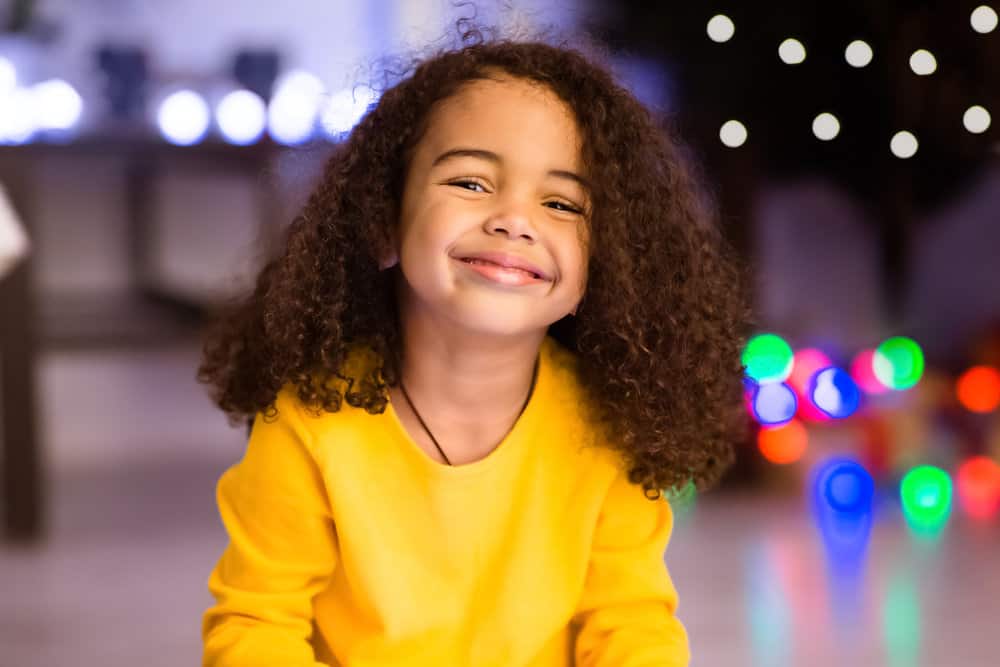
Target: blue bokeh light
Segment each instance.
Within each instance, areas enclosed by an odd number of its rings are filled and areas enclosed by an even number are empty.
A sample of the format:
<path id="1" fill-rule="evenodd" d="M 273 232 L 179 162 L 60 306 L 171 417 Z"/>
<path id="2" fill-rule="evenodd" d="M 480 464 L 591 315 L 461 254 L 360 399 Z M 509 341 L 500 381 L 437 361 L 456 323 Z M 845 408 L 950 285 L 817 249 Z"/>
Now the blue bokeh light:
<path id="1" fill-rule="evenodd" d="M 836 367 L 829 367 L 816 372 L 811 379 L 809 395 L 814 405 L 824 413 L 831 417 L 840 419 L 848 417 L 855 413 L 860 403 L 860 390 L 850 374 L 844 370 Z"/>
<path id="2" fill-rule="evenodd" d="M 797 407 L 797 399 L 794 391 L 785 383 L 768 383 L 760 385 L 753 396 L 752 404 L 754 416 L 762 425 L 773 426 L 787 423 L 795 415 Z"/>

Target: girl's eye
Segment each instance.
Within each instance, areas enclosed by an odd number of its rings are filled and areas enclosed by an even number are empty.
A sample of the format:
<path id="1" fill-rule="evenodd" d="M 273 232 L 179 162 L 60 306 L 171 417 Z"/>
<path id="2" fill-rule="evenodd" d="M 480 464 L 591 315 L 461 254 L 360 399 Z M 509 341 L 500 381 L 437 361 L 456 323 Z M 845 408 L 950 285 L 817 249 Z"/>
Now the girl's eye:
<path id="1" fill-rule="evenodd" d="M 579 209 L 560 201 L 553 201 L 548 203 L 553 204 L 563 207 L 555 210 L 573 213 L 582 213 Z"/>
<path id="2" fill-rule="evenodd" d="M 477 186 L 484 189 L 479 191 L 485 192 L 485 190 L 479 182 L 467 180 L 462 180 L 458 181 L 454 181 L 448 184 L 450 185 L 457 186 L 468 190 L 470 189 L 464 186 L 468 186 L 466 185 Z M 477 191 L 475 190 L 469 190 L 472 191 Z"/>
<path id="3" fill-rule="evenodd" d="M 480 183 L 476 181 L 466 180 L 459 180 L 447 183 L 452 186 L 456 186 L 469 191 L 478 192 L 486 192 L 484 186 Z M 577 214 L 583 213 L 581 210 L 564 202 L 558 201 L 551 201 L 546 204 L 553 204 L 562 208 L 556 208 L 555 210 Z M 481 190 L 474 190 L 477 186 Z M 472 186 L 471 188 L 466 186 Z"/>

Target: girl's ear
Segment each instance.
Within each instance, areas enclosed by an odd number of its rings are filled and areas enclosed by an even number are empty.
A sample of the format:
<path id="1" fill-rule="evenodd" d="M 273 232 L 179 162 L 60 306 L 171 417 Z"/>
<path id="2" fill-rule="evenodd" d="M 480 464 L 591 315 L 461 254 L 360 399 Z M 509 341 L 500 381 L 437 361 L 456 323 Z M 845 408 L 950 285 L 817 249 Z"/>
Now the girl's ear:
<path id="1" fill-rule="evenodd" d="M 398 256 L 396 252 L 392 250 L 389 255 L 380 260 L 379 267 L 380 271 L 385 270 L 394 266 L 398 263 Z"/>
<path id="2" fill-rule="evenodd" d="M 382 271 L 395 266 L 399 261 L 398 256 L 396 234 L 395 229 L 390 232 L 389 248 L 388 248 L 386 253 L 380 258 L 379 265 L 379 270 Z"/>

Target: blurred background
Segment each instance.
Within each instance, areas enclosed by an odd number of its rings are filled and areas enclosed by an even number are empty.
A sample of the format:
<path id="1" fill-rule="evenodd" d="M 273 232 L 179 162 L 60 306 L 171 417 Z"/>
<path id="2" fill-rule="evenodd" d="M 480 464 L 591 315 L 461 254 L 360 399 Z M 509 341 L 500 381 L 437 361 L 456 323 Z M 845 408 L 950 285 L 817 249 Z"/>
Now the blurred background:
<path id="1" fill-rule="evenodd" d="M 717 492 L 670 491 L 678 522 L 665 558 L 677 584 L 696 665 L 996 665 L 993 632 L 1000 612 L 1000 144 L 990 116 L 1000 108 L 1000 34 L 995 3 L 951 1 L 793 2 L 480 1 L 474 9 L 439 0 L 299 0 L 291 3 L 110 0 L 7 0 L 0 3 L 0 486 L 4 534 L 0 549 L 0 664 L 28 667 L 62 664 L 176 666 L 200 662 L 200 615 L 211 602 L 205 581 L 227 542 L 213 500 L 216 478 L 242 455 L 246 431 L 230 427 L 194 379 L 206 312 L 243 291 L 312 186 L 324 159 L 388 83 L 385 57 L 452 40 L 454 18 L 472 15 L 503 28 L 585 29 L 613 47 L 615 73 L 640 99 L 671 118 L 702 167 L 721 208 L 724 232 L 752 269 L 757 326 L 745 353 L 748 439 L 738 444 L 738 462 Z"/>

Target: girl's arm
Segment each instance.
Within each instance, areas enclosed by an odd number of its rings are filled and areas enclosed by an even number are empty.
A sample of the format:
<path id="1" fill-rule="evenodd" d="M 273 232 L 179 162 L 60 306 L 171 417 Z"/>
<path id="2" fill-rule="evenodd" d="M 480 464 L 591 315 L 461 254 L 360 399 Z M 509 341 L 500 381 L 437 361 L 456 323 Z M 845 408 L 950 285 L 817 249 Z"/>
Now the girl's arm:
<path id="1" fill-rule="evenodd" d="M 579 629 L 575 645 L 576 665 L 580 667 L 686 667 L 690 657 L 686 631 L 674 614 L 677 606 L 677 594 L 663 560 L 673 523 L 672 511 L 667 500 L 651 501 L 646 498 L 641 487 L 628 482 L 626 473 L 622 472 L 615 479 L 603 504 L 595 535 L 583 594 L 574 619 Z"/>
<path id="2" fill-rule="evenodd" d="M 291 395 L 282 391 L 276 404 L 279 414 L 270 424 L 257 414 L 244 458 L 222 475 L 217 487 L 217 500 L 221 517 L 229 536 L 229 544 L 209 578 L 208 587 L 218 603 L 206 611 L 203 621 L 203 667 L 318 667 L 310 641 L 313 615 L 312 600 L 326 585 L 337 561 L 337 539 L 328 499 L 312 449 L 313 443 Z"/>

